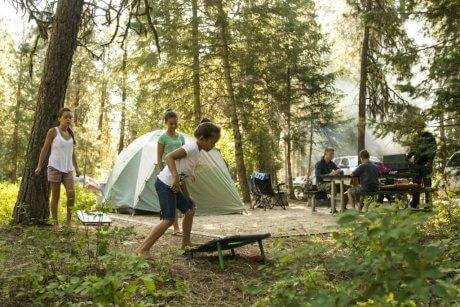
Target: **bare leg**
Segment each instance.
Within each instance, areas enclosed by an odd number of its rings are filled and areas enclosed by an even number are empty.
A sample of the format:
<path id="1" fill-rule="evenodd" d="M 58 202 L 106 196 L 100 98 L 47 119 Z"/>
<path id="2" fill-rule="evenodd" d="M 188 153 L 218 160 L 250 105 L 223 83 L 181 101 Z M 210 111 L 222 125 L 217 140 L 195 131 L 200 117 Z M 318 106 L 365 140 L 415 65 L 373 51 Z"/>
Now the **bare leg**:
<path id="1" fill-rule="evenodd" d="M 365 204 L 364 201 L 364 197 L 361 197 L 360 200 L 360 205 L 362 209 L 363 207 L 363 211 L 366 212 L 368 211 L 368 203 Z"/>
<path id="2" fill-rule="evenodd" d="M 68 180 L 70 181 L 63 181 L 63 183 L 66 189 L 67 203 L 67 205 L 66 226 L 70 227 L 71 225 L 72 211 L 75 201 L 75 195 L 74 184 L 73 180 Z"/>
<path id="3" fill-rule="evenodd" d="M 53 220 L 53 226 L 55 230 L 59 227 L 58 216 L 58 206 L 60 195 L 60 187 L 61 183 L 59 182 L 50 182 L 51 186 L 51 202 L 50 204 L 51 208 L 51 212 Z"/>
<path id="4" fill-rule="evenodd" d="M 361 197 L 360 196 L 357 200 L 359 213 L 360 212 L 364 211 L 363 210 L 364 203 L 363 202 L 363 198 Z"/>
<path id="5" fill-rule="evenodd" d="M 356 202 L 352 194 L 351 192 L 350 194 L 350 189 L 347 194 L 348 194 L 348 201 L 353 208 L 355 209 L 356 207 Z"/>
<path id="6" fill-rule="evenodd" d="M 159 224 L 155 226 L 147 237 L 141 245 L 136 249 L 136 253 L 140 254 L 144 256 L 148 255 L 150 249 L 153 245 L 164 233 L 174 222 L 174 220 L 162 220 Z"/>
<path id="7" fill-rule="evenodd" d="M 343 202 L 345 205 L 345 209 L 349 208 L 348 207 L 349 202 L 348 193 L 346 192 L 344 193 L 343 194 Z"/>
<path id="8" fill-rule="evenodd" d="M 191 246 L 191 232 L 193 221 L 194 213 L 194 209 L 188 211 L 185 215 L 183 219 L 182 226 L 183 236 L 182 245 L 182 249 L 187 248 L 185 247 Z"/>
<path id="9" fill-rule="evenodd" d="M 178 215 L 178 211 L 176 208 L 176 217 L 174 221 L 173 227 L 174 229 L 174 233 L 180 233 L 179 223 L 178 221 L 179 217 L 178 219 L 179 213 Z"/>

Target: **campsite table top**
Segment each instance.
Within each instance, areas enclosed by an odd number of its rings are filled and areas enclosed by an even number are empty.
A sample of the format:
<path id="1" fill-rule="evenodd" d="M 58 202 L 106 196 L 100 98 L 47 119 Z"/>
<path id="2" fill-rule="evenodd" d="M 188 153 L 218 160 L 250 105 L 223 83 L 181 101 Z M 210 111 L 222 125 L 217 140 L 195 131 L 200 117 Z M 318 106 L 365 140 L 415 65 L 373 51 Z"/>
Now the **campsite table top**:
<path id="1" fill-rule="evenodd" d="M 349 184 L 351 180 L 352 177 L 349 175 L 338 175 L 334 176 L 330 175 L 325 175 L 327 176 L 323 176 L 323 180 L 329 182 L 331 182 L 331 196 L 330 200 L 331 204 L 331 209 L 332 213 L 336 213 L 337 212 L 336 207 L 336 201 L 335 197 L 336 191 L 336 186 L 334 186 L 338 183 L 339 184 L 340 198 L 340 209 L 342 213 L 345 209 L 344 190 L 344 184 Z"/>

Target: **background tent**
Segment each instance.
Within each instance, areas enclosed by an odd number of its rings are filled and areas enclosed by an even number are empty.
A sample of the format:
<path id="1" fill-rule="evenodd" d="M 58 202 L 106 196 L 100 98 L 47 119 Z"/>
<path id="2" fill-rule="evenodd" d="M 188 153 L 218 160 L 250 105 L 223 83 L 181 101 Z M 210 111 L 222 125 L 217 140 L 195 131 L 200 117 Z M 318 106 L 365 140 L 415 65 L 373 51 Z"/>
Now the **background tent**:
<path id="1" fill-rule="evenodd" d="M 158 200 L 154 185 L 157 174 L 156 164 L 157 158 L 157 145 L 158 139 L 165 131 L 158 130 L 146 134 L 135 140 L 119 154 L 113 168 L 103 192 L 106 199 L 114 209 L 139 210 L 154 212 L 160 212 Z M 196 178 L 195 183 L 188 179 L 187 184 L 189 191 L 197 206 L 197 214 L 202 215 L 241 213 L 244 207 L 235 185 L 220 153 L 216 148 L 208 152 L 201 151 L 199 164 L 196 170 Z M 186 143 L 196 141 L 191 137 L 183 133 Z"/>

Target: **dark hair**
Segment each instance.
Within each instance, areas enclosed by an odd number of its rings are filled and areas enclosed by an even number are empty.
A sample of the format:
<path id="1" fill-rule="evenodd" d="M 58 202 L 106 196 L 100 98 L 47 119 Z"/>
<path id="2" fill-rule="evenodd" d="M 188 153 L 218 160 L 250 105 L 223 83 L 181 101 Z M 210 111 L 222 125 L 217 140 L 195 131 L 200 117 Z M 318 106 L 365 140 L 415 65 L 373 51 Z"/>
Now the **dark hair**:
<path id="1" fill-rule="evenodd" d="M 201 123 L 212 122 L 211 120 L 205 117 L 206 118 L 202 118 L 200 122 L 201 125 Z"/>
<path id="2" fill-rule="evenodd" d="M 64 112 L 72 112 L 71 109 L 67 108 L 68 107 L 64 107 L 60 109 L 58 113 L 58 119 L 59 119 L 63 116 Z M 69 127 L 67 129 L 68 132 L 71 136 L 73 140 L 73 144 L 76 145 L 76 142 L 73 130 Z"/>
<path id="3" fill-rule="evenodd" d="M 203 122 L 199 124 L 194 133 L 195 138 L 202 138 L 200 137 L 207 139 L 214 136 L 218 134 L 220 134 L 221 128 L 215 124 L 211 122 Z"/>
<path id="4" fill-rule="evenodd" d="M 178 116 L 176 112 L 175 112 L 171 109 L 167 109 L 164 115 L 164 121 L 166 122 L 171 118 L 178 118 Z"/>
<path id="5" fill-rule="evenodd" d="M 432 133 L 427 131 L 423 131 L 421 134 L 421 137 L 427 138 L 429 137 L 433 137 L 433 134 Z"/>
<path id="6" fill-rule="evenodd" d="M 361 159 L 369 159 L 370 157 L 370 156 L 369 152 L 365 149 L 364 149 L 360 151 L 359 155 Z"/>
<path id="7" fill-rule="evenodd" d="M 335 152 L 335 149 L 332 147 L 326 147 L 324 151 L 324 155 L 329 152 Z"/>

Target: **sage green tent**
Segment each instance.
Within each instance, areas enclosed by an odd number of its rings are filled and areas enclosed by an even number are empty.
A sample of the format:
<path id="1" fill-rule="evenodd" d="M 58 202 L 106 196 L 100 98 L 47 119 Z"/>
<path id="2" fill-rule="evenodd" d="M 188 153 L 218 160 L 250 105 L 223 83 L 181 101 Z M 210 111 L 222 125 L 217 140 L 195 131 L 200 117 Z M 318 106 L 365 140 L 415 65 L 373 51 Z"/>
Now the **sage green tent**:
<path id="1" fill-rule="evenodd" d="M 156 167 L 158 139 L 165 131 L 157 130 L 146 134 L 135 140 L 119 154 L 103 191 L 104 198 L 111 204 L 113 208 L 121 211 L 125 210 L 133 213 L 137 210 L 160 212 L 160 207 L 154 185 L 158 171 Z M 196 211 L 197 215 L 211 215 L 241 213 L 243 209 L 243 204 L 225 163 L 220 153 L 216 148 L 208 152 L 200 151 L 200 159 L 195 173 L 196 179 L 193 183 L 189 178 L 186 183 L 189 191 L 197 206 Z M 186 143 L 196 141 L 191 137 L 183 133 Z"/>

